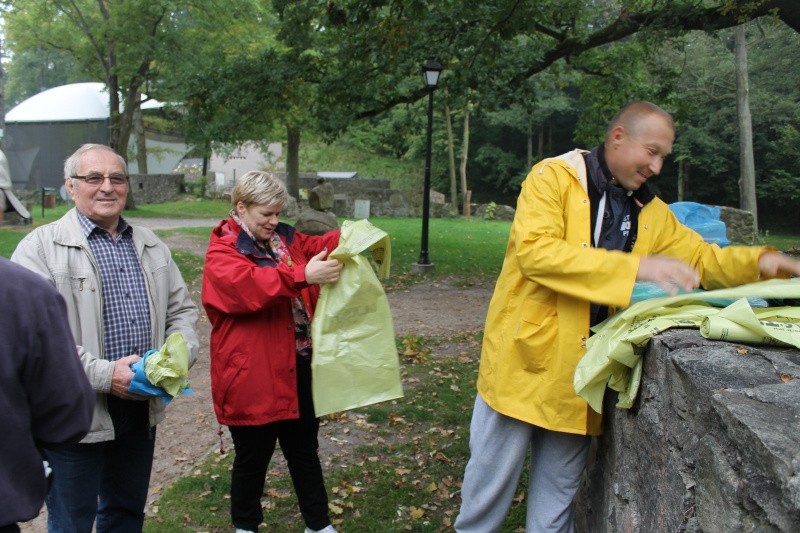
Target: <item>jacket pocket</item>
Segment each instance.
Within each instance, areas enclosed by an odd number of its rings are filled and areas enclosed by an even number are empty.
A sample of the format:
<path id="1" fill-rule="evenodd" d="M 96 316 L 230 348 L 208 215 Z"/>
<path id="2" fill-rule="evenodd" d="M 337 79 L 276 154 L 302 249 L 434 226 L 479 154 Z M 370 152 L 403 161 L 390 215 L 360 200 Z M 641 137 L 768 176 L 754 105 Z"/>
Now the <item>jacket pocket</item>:
<path id="1" fill-rule="evenodd" d="M 225 362 L 219 373 L 219 378 L 216 383 L 212 383 L 212 396 L 222 416 L 231 416 L 231 411 L 235 410 L 231 402 L 231 391 L 238 376 L 248 368 L 248 357 L 241 353 L 233 353 Z"/>
<path id="2" fill-rule="evenodd" d="M 523 369 L 530 372 L 539 373 L 545 372 L 550 368 L 552 360 L 557 349 L 557 340 L 558 334 L 556 308 L 541 302 L 528 300 L 524 302 L 524 307 L 514 337 L 514 351 Z"/>
<path id="3" fill-rule="evenodd" d="M 95 290 L 92 272 L 88 270 L 53 267 L 51 273 L 55 286 L 63 295 L 68 294 L 79 294 L 84 291 Z"/>

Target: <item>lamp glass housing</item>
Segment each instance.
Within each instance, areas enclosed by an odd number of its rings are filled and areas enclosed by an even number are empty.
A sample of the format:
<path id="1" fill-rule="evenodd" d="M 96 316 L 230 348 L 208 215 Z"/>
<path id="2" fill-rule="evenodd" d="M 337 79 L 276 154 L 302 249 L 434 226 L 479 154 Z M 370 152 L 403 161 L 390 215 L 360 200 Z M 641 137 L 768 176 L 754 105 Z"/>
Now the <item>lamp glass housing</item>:
<path id="1" fill-rule="evenodd" d="M 434 58 L 430 58 L 427 63 L 422 66 L 422 71 L 426 87 L 430 89 L 434 89 L 437 87 L 440 75 L 443 68 Z"/>

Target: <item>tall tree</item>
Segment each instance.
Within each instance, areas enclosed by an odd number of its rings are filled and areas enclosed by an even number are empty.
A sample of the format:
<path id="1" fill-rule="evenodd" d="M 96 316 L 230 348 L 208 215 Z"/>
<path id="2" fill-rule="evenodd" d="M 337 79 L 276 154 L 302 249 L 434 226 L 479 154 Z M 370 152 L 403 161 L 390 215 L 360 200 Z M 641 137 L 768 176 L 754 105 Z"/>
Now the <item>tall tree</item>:
<path id="1" fill-rule="evenodd" d="M 673 152 L 686 177 L 692 177 L 685 184 L 684 199 L 720 205 L 740 205 L 741 195 L 738 178 L 741 170 L 737 108 L 737 86 L 734 62 L 736 39 L 732 29 L 708 34 L 694 31 L 682 38 L 679 46 L 664 47 L 658 57 L 678 70 L 679 76 L 670 100 L 679 131 Z M 793 58 L 800 54 L 800 35 L 775 19 L 770 17 L 757 20 L 759 38 L 750 40 L 748 47 L 749 100 L 751 109 L 755 191 L 759 206 L 759 227 L 765 222 L 771 225 L 797 219 L 793 214 L 798 212 L 800 193 L 800 159 L 791 155 L 800 130 L 800 72 L 792 67 Z"/>
<path id="2" fill-rule="evenodd" d="M 454 140 L 451 111 L 445 95 L 444 112 L 444 116 L 447 134 L 448 160 L 448 167 L 450 178 L 450 190 L 451 210 L 454 216 L 458 216 L 459 212 L 458 201 L 458 188 L 455 167 Z"/>
<path id="3" fill-rule="evenodd" d="M 741 209 L 752 212 L 754 220 L 754 230 L 758 232 L 758 221 L 756 195 L 756 180 L 753 147 L 753 141 L 752 120 L 750 106 L 750 93 L 748 71 L 746 25 L 739 25 L 734 29 L 735 41 L 735 50 L 734 57 L 736 81 L 736 105 L 738 121 L 740 174 L 739 180 L 740 200 Z"/>
<path id="4" fill-rule="evenodd" d="M 491 92 L 501 93 L 559 61 L 631 36 L 641 31 L 680 31 L 729 27 L 775 8 L 780 10 L 791 5 L 788 1 L 721 0 L 705 2 L 693 0 L 618 2 L 611 1 L 499 0 L 471 3 L 454 0 L 421 0 L 410 2 L 391 0 L 333 0 L 325 2 L 274 0 L 291 40 L 314 41 L 322 57 L 319 82 L 323 88 L 316 108 L 322 113 L 339 110 L 326 116 L 325 125 L 333 129 L 346 127 L 353 119 L 377 114 L 397 104 L 421 99 L 426 93 L 417 78 L 418 65 L 426 56 L 435 55 L 446 68 L 457 63 L 459 68 L 453 70 L 463 90 L 474 89 L 484 97 Z M 517 46 L 519 39 L 526 39 L 526 46 Z"/>
<path id="5" fill-rule="evenodd" d="M 312 42 L 285 42 L 280 39 L 282 27 L 268 2 L 252 1 L 245 6 L 237 4 L 239 11 L 247 9 L 247 15 L 239 14 L 239 21 L 222 32 L 211 29 L 210 35 L 219 39 L 207 39 L 202 55 L 195 52 L 182 58 L 181 64 L 173 58 L 173 75 L 164 90 L 173 100 L 185 103 L 187 140 L 207 153 L 214 147 L 222 150 L 247 141 L 263 143 L 276 138 L 286 139 L 287 189 L 297 198 L 299 190 L 299 148 L 303 131 L 311 124 L 310 113 L 316 94 L 316 82 L 319 58 Z"/>
<path id="6" fill-rule="evenodd" d="M 46 89 L 72 83 L 84 81 L 91 81 L 91 77 L 86 74 L 76 63 L 69 53 L 44 46 L 39 46 L 31 49 L 14 49 L 12 54 L 6 58 L 6 105 L 7 109 Z"/>
<path id="7" fill-rule="evenodd" d="M 142 93 L 154 91 L 162 79 L 159 68 L 170 63 L 171 57 L 199 42 L 183 31 L 187 21 L 215 19 L 224 20 L 239 9 L 213 0 L 49 0 L 45 2 L 6 0 L 8 11 L 6 15 L 7 30 L 15 53 L 22 53 L 46 47 L 69 54 L 86 77 L 104 82 L 109 93 L 110 115 L 109 137 L 111 146 L 127 158 L 127 148 L 134 124 L 134 115 L 140 106 Z"/>

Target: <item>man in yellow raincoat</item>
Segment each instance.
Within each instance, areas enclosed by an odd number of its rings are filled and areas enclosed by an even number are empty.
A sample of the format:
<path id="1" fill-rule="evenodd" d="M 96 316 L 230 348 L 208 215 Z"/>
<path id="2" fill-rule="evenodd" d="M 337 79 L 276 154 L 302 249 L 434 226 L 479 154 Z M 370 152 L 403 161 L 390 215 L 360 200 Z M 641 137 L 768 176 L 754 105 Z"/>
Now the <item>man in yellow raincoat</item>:
<path id="1" fill-rule="evenodd" d="M 775 277 L 800 276 L 800 263 L 768 248 L 732 246 L 724 248 L 705 243 L 700 235 L 679 223 L 666 204 L 649 191 L 646 181 L 658 174 L 674 142 L 674 127 L 670 114 L 650 102 L 634 102 L 624 107 L 608 126 L 604 143 L 590 151 L 578 150 L 536 164 L 523 183 L 503 265 L 488 311 L 470 437 L 471 456 L 466 468 L 462 491 L 462 506 L 454 528 L 459 532 L 499 531 L 515 493 L 527 452 L 531 451 L 526 528 L 528 532 L 573 530 L 573 501 L 587 457 L 590 436 L 601 434 L 601 418 L 573 389 L 573 372 L 585 349 L 590 326 L 604 320 L 610 308 L 628 305 L 635 281 L 654 281 L 671 294 L 699 287 L 714 289 Z"/>

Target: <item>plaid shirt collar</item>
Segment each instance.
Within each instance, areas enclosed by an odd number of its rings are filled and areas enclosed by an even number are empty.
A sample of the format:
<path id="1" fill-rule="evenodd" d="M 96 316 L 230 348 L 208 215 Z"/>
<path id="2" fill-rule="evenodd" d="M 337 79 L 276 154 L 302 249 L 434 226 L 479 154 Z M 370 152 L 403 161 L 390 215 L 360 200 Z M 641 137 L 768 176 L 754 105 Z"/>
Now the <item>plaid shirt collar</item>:
<path id="1" fill-rule="evenodd" d="M 100 227 L 90 219 L 78 210 L 76 208 L 76 212 L 84 235 L 87 238 L 93 233 L 95 229 L 99 229 L 102 231 L 106 231 Z M 124 218 L 120 216 L 117 227 L 117 233 L 121 235 L 132 231 L 132 226 L 130 226 Z"/>

